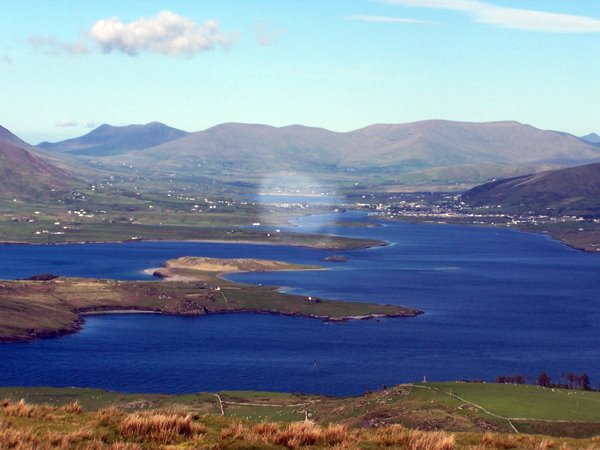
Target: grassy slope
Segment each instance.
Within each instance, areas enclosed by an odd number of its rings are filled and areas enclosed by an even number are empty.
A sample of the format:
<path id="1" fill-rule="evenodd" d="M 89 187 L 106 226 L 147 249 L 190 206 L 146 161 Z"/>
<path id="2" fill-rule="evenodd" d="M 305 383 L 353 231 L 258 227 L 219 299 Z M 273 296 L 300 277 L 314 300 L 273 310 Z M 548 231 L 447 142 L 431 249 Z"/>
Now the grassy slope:
<path id="1" fill-rule="evenodd" d="M 341 423 L 353 427 L 371 426 L 398 423 L 424 429 L 434 429 L 441 428 L 453 431 L 474 431 L 485 428 L 500 431 L 509 431 L 510 427 L 504 417 L 509 418 L 519 427 L 529 419 L 533 422 L 540 420 L 570 422 L 595 423 L 600 434 L 600 393 L 574 390 L 553 390 L 523 385 L 507 385 L 491 383 L 452 383 L 401 385 L 355 397 L 330 397 L 310 395 L 252 391 L 223 391 L 218 393 L 223 404 L 226 416 L 245 418 L 251 420 L 263 420 L 262 412 L 269 408 L 270 414 L 274 416 L 295 410 L 294 420 L 304 417 L 304 411 L 308 412 L 310 417 L 320 423 Z M 98 389 L 34 387 L 0 387 L 0 397 L 18 400 L 22 398 L 31 403 L 65 404 L 76 400 L 91 411 L 110 406 L 128 409 L 147 409 L 183 406 L 192 410 L 220 414 L 219 400 L 216 394 L 206 393 L 177 395 L 117 393 Z M 502 417 L 497 417 L 471 405 L 481 406 L 491 413 Z"/>
<path id="2" fill-rule="evenodd" d="M 103 436 L 106 443 L 121 441 L 140 444 L 146 449 L 158 445 L 118 432 L 120 422 L 126 414 L 147 417 L 149 413 L 188 415 L 206 429 L 196 436 L 174 435 L 171 444 L 214 446 L 218 448 L 266 448 L 261 437 L 256 435 L 255 423 L 273 422 L 282 423 L 304 420 L 306 414 L 321 428 L 335 422 L 343 432 L 349 448 L 422 448 L 391 437 L 393 433 L 406 433 L 406 429 L 397 427 L 419 428 L 426 433 L 441 429 L 454 435 L 455 445 L 428 448 L 471 448 L 474 444 L 482 448 L 562 448 L 597 448 L 598 439 L 590 439 L 600 432 L 600 422 L 577 424 L 565 422 L 549 422 L 543 432 L 562 437 L 529 436 L 512 432 L 506 421 L 492 416 L 443 392 L 451 388 L 470 399 L 491 405 L 501 404 L 511 416 L 523 411 L 521 394 L 527 387 L 483 384 L 434 383 L 425 385 L 400 385 L 387 390 L 348 398 L 336 398 L 290 394 L 240 391 L 172 396 L 155 394 L 123 394 L 93 389 L 0 387 L 0 398 L 7 398 L 10 405 L 22 398 L 29 404 L 53 404 L 52 411 L 35 410 L 29 417 L 14 417 L 5 406 L 0 408 L 0 431 L 31 429 L 44 440 L 48 431 L 68 433 L 81 424 L 94 433 L 71 447 L 83 448 L 88 440 Z M 540 417 L 551 419 L 563 406 L 563 400 L 554 396 L 550 390 L 540 390 L 534 396 L 524 395 L 539 406 Z M 68 413 L 59 406 L 71 405 L 75 400 L 89 413 Z M 590 417 L 597 415 L 595 403 L 580 404 L 581 411 L 587 410 Z M 115 421 L 99 420 L 103 412 L 94 412 L 109 407 L 115 407 L 108 415 Z M 535 428 L 535 422 L 516 422 L 522 433 L 528 426 Z M 310 447 L 325 448 L 328 443 L 318 440 Z M 589 397 L 600 398 L 600 393 L 584 393 Z M 236 427 L 240 433 L 233 437 L 231 427 Z M 276 429 L 283 430 L 286 425 L 277 425 Z M 226 416 L 221 418 L 221 404 Z M 539 447 L 544 440 L 547 446 Z M 284 448 L 276 445 L 270 448 Z"/>
<path id="3" fill-rule="evenodd" d="M 541 214 L 573 215 L 589 214 L 596 217 L 600 212 L 600 163 L 554 170 L 516 178 L 500 180 L 479 186 L 463 194 L 462 199 L 466 202 L 473 205 L 496 205 L 501 204 L 505 210 L 512 209 L 519 212 L 534 211 Z"/>

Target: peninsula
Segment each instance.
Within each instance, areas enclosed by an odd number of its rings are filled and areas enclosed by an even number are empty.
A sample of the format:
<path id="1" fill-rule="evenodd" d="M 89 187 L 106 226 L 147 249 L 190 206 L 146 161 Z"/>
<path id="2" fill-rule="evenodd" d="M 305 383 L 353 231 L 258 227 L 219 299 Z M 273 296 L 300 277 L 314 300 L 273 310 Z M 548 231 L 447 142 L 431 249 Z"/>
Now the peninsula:
<path id="1" fill-rule="evenodd" d="M 165 262 L 164 267 L 152 271 L 169 282 L 143 281 L 126 281 L 59 277 L 46 280 L 22 280 L 0 281 L 0 342 L 13 342 L 60 335 L 78 331 L 84 323 L 83 315 L 94 313 L 139 312 L 196 316 L 219 313 L 253 312 L 317 318 L 322 320 L 337 321 L 383 317 L 413 317 L 423 312 L 415 309 L 398 306 L 321 299 L 279 292 L 277 287 L 248 285 L 231 282 L 221 278 L 221 274 L 234 271 L 321 270 L 319 266 L 305 266 L 276 261 L 249 259 L 228 259 L 185 257 Z"/>

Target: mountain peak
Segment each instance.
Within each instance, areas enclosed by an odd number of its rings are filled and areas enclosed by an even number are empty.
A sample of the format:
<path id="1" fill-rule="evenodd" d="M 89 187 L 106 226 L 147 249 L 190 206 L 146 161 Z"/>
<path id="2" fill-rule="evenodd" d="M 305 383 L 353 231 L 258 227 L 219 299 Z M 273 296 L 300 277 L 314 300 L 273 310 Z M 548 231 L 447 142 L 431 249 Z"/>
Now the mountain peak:
<path id="1" fill-rule="evenodd" d="M 107 124 L 102 125 L 83 136 L 56 143 L 44 142 L 38 145 L 41 149 L 81 156 L 92 156 L 96 157 L 119 154 L 133 150 L 139 150 L 162 144 L 166 142 L 186 136 L 187 132 L 173 128 L 159 122 L 151 122 L 143 125 L 135 124 L 123 126 L 115 126 Z"/>
<path id="2" fill-rule="evenodd" d="M 580 139 L 590 143 L 596 144 L 600 144 L 600 135 L 594 132 L 593 132 L 581 137 L 580 138 Z"/>

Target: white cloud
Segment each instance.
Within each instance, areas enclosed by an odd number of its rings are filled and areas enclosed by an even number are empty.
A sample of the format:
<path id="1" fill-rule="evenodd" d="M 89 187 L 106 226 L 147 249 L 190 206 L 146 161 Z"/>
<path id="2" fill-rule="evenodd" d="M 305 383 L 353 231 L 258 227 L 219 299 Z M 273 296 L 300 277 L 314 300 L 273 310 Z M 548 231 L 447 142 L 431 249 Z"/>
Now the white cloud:
<path id="1" fill-rule="evenodd" d="M 1 57 L 0 60 L 5 63 L 10 65 L 11 64 L 13 63 L 13 59 L 10 57 L 6 55 L 5 55 Z"/>
<path id="2" fill-rule="evenodd" d="M 55 124 L 56 127 L 66 128 L 73 127 L 79 127 L 80 125 L 78 121 L 70 120 L 64 120 L 56 123 Z"/>
<path id="3" fill-rule="evenodd" d="M 288 31 L 283 29 L 277 30 L 271 30 L 268 25 L 263 23 L 259 25 L 256 31 L 256 41 L 259 45 L 264 46 L 269 46 L 274 45 L 281 36 Z"/>
<path id="4" fill-rule="evenodd" d="M 347 17 L 348 20 L 359 21 L 371 22 L 378 23 L 396 23 L 419 24 L 434 24 L 434 22 L 425 21 L 416 19 L 396 17 L 381 16 L 363 15 L 354 15 Z"/>
<path id="5" fill-rule="evenodd" d="M 31 36 L 28 41 L 36 49 L 48 55 L 69 54 L 80 55 L 90 53 L 90 45 L 95 44 L 104 52 L 120 51 L 130 56 L 134 56 L 142 52 L 152 52 L 175 56 L 183 55 L 189 57 L 202 52 L 212 50 L 218 47 L 229 48 L 240 34 L 236 32 L 228 33 L 221 31 L 219 23 L 214 20 L 209 20 L 200 25 L 189 19 L 168 11 L 163 11 L 154 17 L 144 18 L 128 23 L 124 23 L 118 18 L 109 18 L 96 21 L 88 32 L 80 40 L 72 42 L 59 41 L 55 36 Z"/>
<path id="6" fill-rule="evenodd" d="M 92 40 L 96 42 L 104 52 L 120 51 L 130 56 L 134 56 L 144 51 L 154 52 L 169 55 L 181 55 L 190 56 L 220 47 L 226 48 L 232 45 L 239 33 L 225 33 L 221 31 L 219 23 L 213 20 L 206 21 L 201 26 L 189 19 L 168 11 L 162 11 L 156 17 L 144 18 L 128 23 L 124 23 L 118 18 L 110 18 L 97 21 L 92 27 L 89 34 Z"/>
<path id="7" fill-rule="evenodd" d="M 493 25 L 504 28 L 543 32 L 566 33 L 600 33 L 600 19 L 592 17 L 566 14 L 551 13 L 542 11 L 503 7 L 486 2 L 471 0 L 382 0 L 384 3 L 407 6 L 440 9 L 460 11 L 470 15 L 475 22 Z"/>
<path id="8" fill-rule="evenodd" d="M 86 43 L 82 40 L 74 42 L 62 42 L 53 36 L 31 36 L 29 39 L 30 44 L 35 48 L 47 54 L 52 54 L 67 53 L 77 55 L 85 54 L 89 53 L 89 49 Z"/>
<path id="9" fill-rule="evenodd" d="M 81 121 L 66 119 L 68 120 L 61 120 L 54 124 L 55 127 L 66 128 L 76 127 L 83 128 L 94 128 L 98 127 L 98 123 L 94 121 Z"/>

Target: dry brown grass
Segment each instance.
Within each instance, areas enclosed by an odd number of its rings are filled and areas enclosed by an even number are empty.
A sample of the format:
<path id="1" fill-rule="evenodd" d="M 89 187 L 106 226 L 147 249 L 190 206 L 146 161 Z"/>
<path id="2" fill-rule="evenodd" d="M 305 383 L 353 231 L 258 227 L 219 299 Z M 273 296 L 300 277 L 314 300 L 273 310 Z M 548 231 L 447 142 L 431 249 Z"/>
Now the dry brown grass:
<path id="1" fill-rule="evenodd" d="M 121 422 L 118 428 L 119 434 L 123 437 L 146 442 L 151 442 L 165 444 L 171 443 L 181 437 L 192 438 L 204 432 L 205 430 L 203 425 L 193 421 L 191 415 L 174 412 L 147 412 L 127 415 Z"/>
<path id="2" fill-rule="evenodd" d="M 1 410 L 6 416 L 32 418 L 51 420 L 51 415 L 56 409 L 55 407 L 45 404 L 38 405 L 38 404 L 27 404 L 23 398 L 19 402 L 12 402 L 9 400 L 3 400 Z"/>
<path id="3" fill-rule="evenodd" d="M 375 433 L 373 439 L 375 443 L 387 446 L 399 447 L 409 450 L 421 450 L 425 449 L 432 450 L 453 450 L 456 444 L 454 435 L 439 431 L 433 432 L 428 432 L 412 429 L 408 429 L 401 425 L 390 425 L 379 429 Z"/>
<path id="4" fill-rule="evenodd" d="M 142 446 L 138 444 L 130 443 L 117 442 L 112 444 L 108 446 L 101 447 L 102 449 L 107 450 L 142 450 Z"/>
<path id="5" fill-rule="evenodd" d="M 546 450 L 556 448 L 556 444 L 555 440 L 548 438 L 544 438 L 540 441 L 532 436 L 524 435 L 501 434 L 499 433 L 486 432 L 482 436 L 479 444 L 476 448 L 481 450 L 486 449 L 519 449 Z"/>
<path id="6" fill-rule="evenodd" d="M 510 435 L 499 434 L 497 433 L 486 432 L 481 438 L 480 446 L 481 448 L 504 449 L 510 449 L 517 448 L 519 445 L 514 437 Z"/>
<path id="7" fill-rule="evenodd" d="M 539 450 L 544 450 L 551 449 L 555 448 L 556 443 L 555 442 L 553 439 L 543 439 L 540 443 L 537 448 Z"/>
<path id="8" fill-rule="evenodd" d="M 41 439 L 42 442 L 51 444 L 53 447 L 66 449 L 75 447 L 78 444 L 95 439 L 95 436 L 93 432 L 88 430 L 75 430 L 77 431 L 66 432 L 50 431 L 46 432 Z"/>
<path id="9" fill-rule="evenodd" d="M 282 426 L 271 423 L 260 423 L 253 426 L 245 426 L 239 422 L 234 422 L 221 431 L 221 440 L 239 440 L 294 448 L 310 446 L 322 446 L 326 447 L 343 446 L 339 448 L 355 448 L 348 445 L 357 441 L 358 432 L 349 430 L 345 425 L 329 425 L 324 427 L 309 421 L 304 422 L 295 422 Z"/>
<path id="10" fill-rule="evenodd" d="M 265 444 L 283 446 L 290 448 L 295 448 L 307 446 L 326 446 L 328 447 L 353 442 L 357 439 L 357 432 L 351 431 L 344 425 L 330 425 L 323 427 L 310 421 L 296 422 L 283 426 L 279 426 L 272 423 L 262 423 L 247 427 L 239 422 L 234 422 L 221 431 L 221 440 L 239 440 L 251 442 L 261 442 Z"/>
<path id="11" fill-rule="evenodd" d="M 350 430 L 345 425 L 333 424 L 322 426 L 309 421 L 295 422 L 284 426 L 280 426 L 270 423 L 263 423 L 252 426 L 246 426 L 240 422 L 234 422 L 222 430 L 220 439 L 228 441 L 237 440 L 292 448 L 309 447 L 313 446 L 343 449 L 357 448 L 361 442 L 370 444 L 374 447 L 387 447 L 400 448 L 408 450 L 453 450 L 455 446 L 455 436 L 442 432 L 425 432 L 417 430 L 408 429 L 400 425 L 392 425 L 373 431 L 366 431 Z"/>
<path id="12" fill-rule="evenodd" d="M 282 445 L 291 448 L 296 448 L 302 446 L 313 446 L 322 443 L 324 437 L 323 428 L 312 422 L 295 422 L 288 425 L 276 435 L 273 444 Z"/>
<path id="13" fill-rule="evenodd" d="M 66 404 L 63 405 L 58 408 L 60 411 L 73 414 L 79 414 L 83 413 L 83 408 L 77 400 L 76 401 Z"/>
<path id="14" fill-rule="evenodd" d="M 537 450 L 582 448 L 587 450 L 600 449 L 600 436 L 583 441 L 572 441 L 546 436 L 494 433 L 457 433 L 458 445 L 455 440 L 455 435 L 440 431 L 433 432 L 410 429 L 400 425 L 389 425 L 378 428 L 366 428 L 352 429 L 340 424 L 320 425 L 310 421 L 288 423 L 255 423 L 236 421 L 227 418 L 210 416 L 199 417 L 180 410 L 162 410 L 139 412 L 128 412 L 112 407 L 89 413 L 82 411 L 79 404 L 71 404 L 60 407 L 30 404 L 22 402 L 1 401 L 0 406 L 0 449 L 31 450 L 69 450 L 73 449 L 100 450 L 141 450 L 160 448 L 208 448 L 212 449 L 247 448 L 261 449 L 266 448 L 330 448 L 342 450 L 390 448 L 408 450 L 453 450 L 457 448 L 468 448 L 472 450 L 511 449 Z"/>
<path id="15" fill-rule="evenodd" d="M 241 422 L 233 422 L 228 426 L 222 429 L 220 434 L 221 440 L 238 440 L 243 439 L 247 436 L 249 436 L 247 430 Z"/>
<path id="16" fill-rule="evenodd" d="M 272 423 L 267 423 L 263 422 L 255 425 L 251 428 L 250 433 L 252 437 L 256 440 L 260 440 L 265 442 L 269 442 L 273 441 L 279 432 L 279 428 L 276 424 Z M 239 426 L 234 434 L 239 437 Z"/>
<path id="17" fill-rule="evenodd" d="M 113 406 L 108 407 L 99 410 L 94 414 L 98 424 L 101 425 L 108 425 L 116 423 L 121 421 L 125 414 L 123 411 Z"/>
<path id="18" fill-rule="evenodd" d="M 0 448 L 16 449 L 27 448 L 34 448 L 35 444 L 39 444 L 39 440 L 33 432 L 31 428 L 19 428 L 21 429 L 8 428 L 0 428 Z"/>
<path id="19" fill-rule="evenodd" d="M 135 443 L 119 442 L 108 444 L 100 440 L 96 440 L 86 443 L 85 450 L 141 450 L 144 448 L 139 444 Z"/>

